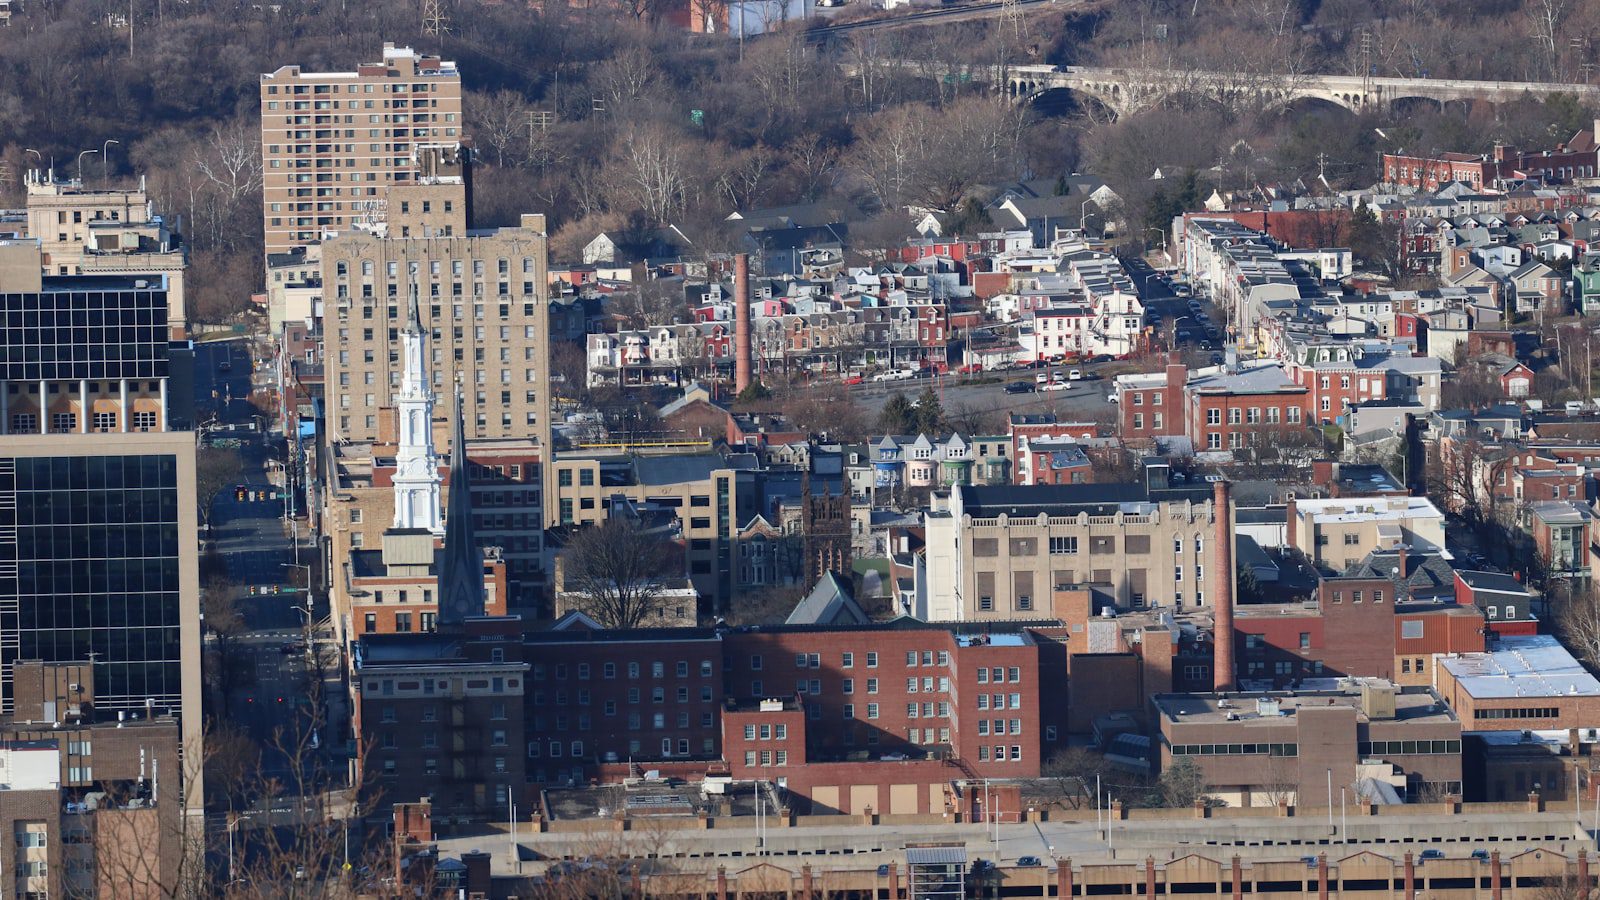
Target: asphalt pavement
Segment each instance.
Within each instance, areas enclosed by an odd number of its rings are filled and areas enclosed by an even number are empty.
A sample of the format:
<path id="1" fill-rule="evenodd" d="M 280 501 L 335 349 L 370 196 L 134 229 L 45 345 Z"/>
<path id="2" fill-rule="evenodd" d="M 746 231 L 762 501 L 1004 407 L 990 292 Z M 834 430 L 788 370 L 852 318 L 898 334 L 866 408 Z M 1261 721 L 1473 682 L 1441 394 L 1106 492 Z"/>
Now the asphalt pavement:
<path id="1" fill-rule="evenodd" d="M 204 431 L 255 424 L 255 429 L 239 432 L 242 469 L 236 483 L 225 487 L 211 500 L 210 533 L 213 548 L 223 557 L 247 631 L 232 642 L 228 661 L 234 682 L 224 710 L 214 711 L 217 717 L 243 727 L 263 749 L 261 776 L 292 784 L 302 777 L 291 760 L 297 755 L 309 760 L 319 781 L 326 769 L 342 774 L 343 764 L 328 766 L 330 747 L 318 735 L 319 748 L 307 753 L 292 746 L 309 739 L 312 715 L 306 684 L 307 656 L 304 646 L 309 609 L 317 620 L 326 616 L 326 607 L 290 585 L 305 582 L 293 564 L 317 567 L 316 546 L 302 533 L 298 551 L 290 537 L 297 532 L 284 517 L 284 502 L 276 497 L 282 489 L 269 478 L 268 462 L 282 457 L 281 443 L 261 433 L 256 410 L 247 402 L 255 383 L 263 374 L 250 341 L 239 339 L 196 344 L 195 360 L 196 420 Z M 327 668 L 337 673 L 336 661 Z M 237 496 L 242 487 L 248 499 Z M 265 492 L 270 499 L 254 499 Z"/>

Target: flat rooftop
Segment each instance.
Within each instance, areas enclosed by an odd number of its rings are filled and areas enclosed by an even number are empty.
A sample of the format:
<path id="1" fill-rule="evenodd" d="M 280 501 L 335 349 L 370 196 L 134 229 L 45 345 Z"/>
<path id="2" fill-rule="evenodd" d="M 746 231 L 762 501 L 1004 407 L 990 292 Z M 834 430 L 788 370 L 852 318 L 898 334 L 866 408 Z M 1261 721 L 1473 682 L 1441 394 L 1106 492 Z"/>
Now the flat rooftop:
<path id="1" fill-rule="evenodd" d="M 682 783 L 675 780 L 642 781 L 629 785 L 609 785 L 590 787 L 548 788 L 545 793 L 552 820 L 604 819 L 624 811 L 629 817 L 690 818 L 703 811 L 712 816 L 746 816 L 754 819 L 757 812 L 756 793 L 758 785 L 752 782 L 737 782 L 726 785 L 723 794 L 703 793 L 703 783 Z M 649 763 L 640 763 L 641 768 L 649 770 Z M 768 804 L 774 800 L 769 791 Z"/>
<path id="2" fill-rule="evenodd" d="M 1300 710 L 1334 707 L 1351 707 L 1361 711 L 1362 699 L 1359 691 L 1319 691 L 1245 693 L 1230 695 L 1206 694 L 1172 694 L 1155 696 L 1153 701 L 1164 717 L 1171 722 L 1182 724 L 1218 724 L 1238 722 L 1245 726 L 1284 725 Z M 1408 687 L 1395 690 L 1396 722 L 1456 722 L 1456 716 L 1438 694 L 1425 687 Z"/>
<path id="3" fill-rule="evenodd" d="M 1397 520 L 1413 518 L 1443 518 L 1443 514 L 1426 498 L 1406 496 L 1382 496 L 1363 498 L 1309 499 L 1296 501 L 1297 514 L 1311 514 L 1315 522 L 1331 524 Z"/>
<path id="4" fill-rule="evenodd" d="M 1600 681 L 1588 672 L 1553 636 L 1548 635 L 1502 636 L 1494 650 L 1439 658 L 1439 664 L 1449 672 L 1469 695 L 1476 699 L 1547 698 L 1570 696 L 1600 696 Z"/>

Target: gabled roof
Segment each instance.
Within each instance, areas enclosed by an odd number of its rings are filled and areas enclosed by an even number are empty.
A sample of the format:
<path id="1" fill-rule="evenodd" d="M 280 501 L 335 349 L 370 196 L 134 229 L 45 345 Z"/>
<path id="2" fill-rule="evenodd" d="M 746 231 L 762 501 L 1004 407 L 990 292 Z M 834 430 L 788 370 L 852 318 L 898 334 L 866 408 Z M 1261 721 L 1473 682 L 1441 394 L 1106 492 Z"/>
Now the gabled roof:
<path id="1" fill-rule="evenodd" d="M 800 601 L 785 621 L 785 625 L 835 625 L 864 624 L 870 621 L 853 596 L 850 586 L 832 572 L 827 572 L 819 580 L 808 595 Z"/>

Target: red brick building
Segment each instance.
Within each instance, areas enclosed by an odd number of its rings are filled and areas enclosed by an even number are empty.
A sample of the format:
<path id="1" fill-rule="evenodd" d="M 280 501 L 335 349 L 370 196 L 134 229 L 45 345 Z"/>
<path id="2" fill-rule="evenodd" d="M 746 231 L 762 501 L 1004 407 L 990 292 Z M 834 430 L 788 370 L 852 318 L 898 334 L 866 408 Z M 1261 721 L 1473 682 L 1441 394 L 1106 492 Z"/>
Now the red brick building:
<path id="1" fill-rule="evenodd" d="M 1428 601 L 1396 603 L 1395 584 L 1386 578 L 1338 577 L 1321 580 L 1314 605 L 1252 604 L 1236 606 L 1234 625 L 1241 680 L 1267 681 L 1280 688 L 1309 677 L 1378 677 L 1404 684 L 1429 684 L 1428 667 L 1432 654 L 1482 651 L 1484 644 L 1484 618 L 1475 606 Z"/>
<path id="2" fill-rule="evenodd" d="M 1290 379 L 1278 364 L 1258 364 L 1231 371 L 1220 366 L 1191 374 L 1184 365 L 1169 362 L 1164 372 L 1118 376 L 1114 395 L 1118 403 L 1119 435 L 1124 441 L 1182 436 L 1188 438 L 1196 451 L 1235 450 L 1269 441 L 1275 429 L 1300 428 L 1309 415 L 1308 389 Z"/>
<path id="3" fill-rule="evenodd" d="M 1184 389 L 1188 380 L 1187 366 L 1170 361 L 1162 372 L 1121 376 L 1116 379 L 1116 396 L 1118 401 L 1118 434 L 1125 442 L 1184 435 L 1186 425 L 1183 409 Z"/>
<path id="4" fill-rule="evenodd" d="M 1578 131 L 1569 142 L 1546 151 L 1520 151 L 1513 147 L 1498 144 L 1489 155 L 1446 153 L 1433 157 L 1383 154 L 1381 180 L 1387 184 L 1434 190 L 1449 182 L 1461 182 L 1476 188 L 1496 189 L 1504 179 L 1534 179 L 1549 183 L 1565 183 L 1575 179 L 1595 177 L 1597 167 L 1596 130 L 1586 129 Z"/>

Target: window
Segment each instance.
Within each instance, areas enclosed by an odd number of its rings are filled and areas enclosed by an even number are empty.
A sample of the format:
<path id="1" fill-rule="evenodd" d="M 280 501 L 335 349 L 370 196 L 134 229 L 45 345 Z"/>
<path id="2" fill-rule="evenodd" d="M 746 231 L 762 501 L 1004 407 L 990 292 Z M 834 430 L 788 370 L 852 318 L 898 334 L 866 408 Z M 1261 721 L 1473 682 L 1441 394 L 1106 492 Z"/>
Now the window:
<path id="1" fill-rule="evenodd" d="M 762 668 L 762 657 L 759 655 L 752 655 L 750 659 L 750 669 L 753 671 L 760 671 Z"/>
<path id="2" fill-rule="evenodd" d="M 1299 635 L 1299 645 L 1300 649 L 1310 649 L 1310 634 L 1306 632 L 1301 632 Z"/>
<path id="3" fill-rule="evenodd" d="M 879 718 L 879 705 L 876 703 L 869 703 L 867 706 L 867 718 L 870 720 L 875 720 Z"/>
<path id="4" fill-rule="evenodd" d="M 1064 537 L 1050 537 L 1049 552 L 1054 555 L 1078 554 L 1078 538 L 1074 536 L 1066 536 Z"/>
<path id="5" fill-rule="evenodd" d="M 879 683 L 877 678 L 869 678 L 867 681 L 867 694 L 877 694 L 879 691 Z"/>
<path id="6" fill-rule="evenodd" d="M 874 651 L 869 651 L 866 655 L 866 665 L 870 668 L 876 668 L 878 665 L 878 654 Z M 871 682 L 871 684 L 875 685 L 875 679 Z M 875 692 L 875 690 L 871 690 L 868 692 Z"/>

